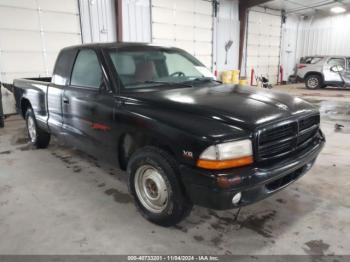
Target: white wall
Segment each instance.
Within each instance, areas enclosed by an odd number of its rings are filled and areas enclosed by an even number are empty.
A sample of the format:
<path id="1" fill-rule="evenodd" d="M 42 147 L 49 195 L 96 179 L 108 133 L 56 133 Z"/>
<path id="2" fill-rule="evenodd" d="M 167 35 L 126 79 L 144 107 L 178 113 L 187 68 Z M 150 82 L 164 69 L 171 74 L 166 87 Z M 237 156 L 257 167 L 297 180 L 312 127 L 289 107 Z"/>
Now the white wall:
<path id="1" fill-rule="evenodd" d="M 286 22 L 283 26 L 282 30 L 281 57 L 281 64 L 283 68 L 283 81 L 287 81 L 289 76 L 294 74 L 295 67 L 297 63 L 298 59 L 297 48 L 298 50 L 299 41 L 298 37 L 300 28 L 300 22 L 301 18 L 296 15 L 288 15 Z"/>
<path id="2" fill-rule="evenodd" d="M 258 7 L 254 7 L 249 10 L 248 16 L 246 54 L 246 63 L 245 65 L 247 78 L 251 80 L 251 70 L 254 69 L 254 76 L 258 76 L 262 75 L 267 77 L 271 83 L 276 84 L 279 80 L 280 53 L 281 51 L 281 12 L 279 11 Z M 252 84 L 256 84 L 254 80 Z"/>
<path id="3" fill-rule="evenodd" d="M 14 78 L 25 77 L 50 76 L 58 53 L 60 49 L 68 45 L 81 44 L 80 26 L 78 4 L 78 0 L 65 0 L 60 2 L 53 0 L 19 0 L 15 1 L 9 0 L 0 0 L 0 80 L 4 82 L 11 83 Z"/>
<path id="4" fill-rule="evenodd" d="M 215 68 L 215 63 L 218 71 L 237 69 L 238 65 L 239 37 L 238 0 L 219 0 L 220 3 L 217 16 L 214 22 L 214 39 L 213 56 L 214 70 Z M 123 0 L 122 4 L 123 20 L 123 40 L 126 42 L 151 42 L 151 31 L 152 33 L 151 24 L 151 0 Z M 225 64 L 225 45 L 228 40 L 233 40 L 233 44 L 227 55 L 227 64 Z"/>
<path id="5" fill-rule="evenodd" d="M 324 17 L 312 17 L 301 22 L 301 29 L 299 33 L 299 45 L 297 49 L 298 57 L 310 55 L 350 55 L 350 14 L 338 15 Z"/>
<path id="6" fill-rule="evenodd" d="M 123 28 L 123 42 L 151 42 L 151 13 L 150 0 L 122 0 L 122 10 L 123 18 L 122 16 Z"/>
<path id="7" fill-rule="evenodd" d="M 84 43 L 99 42 L 112 42 L 116 41 L 116 29 L 115 6 L 115 0 L 79 0 L 80 9 L 81 25 L 82 37 Z"/>
<path id="8" fill-rule="evenodd" d="M 162 45 L 175 46 L 183 49 L 193 55 L 209 68 L 212 68 L 213 62 L 213 13 L 212 2 L 204 0 L 152 0 L 152 42 Z"/>
<path id="9" fill-rule="evenodd" d="M 238 69 L 239 45 L 239 17 L 238 0 L 219 0 L 219 7 L 217 16 L 215 20 L 214 33 L 214 50 L 213 54 L 214 58 L 214 69 L 216 61 L 216 68 L 218 72 L 225 70 L 229 70 Z M 227 64 L 225 63 L 226 55 L 225 49 L 225 45 L 231 39 L 233 43 L 227 54 Z"/>
<path id="10" fill-rule="evenodd" d="M 213 31 L 214 39 L 213 56 L 214 70 L 216 63 L 216 68 L 218 71 L 238 69 L 239 35 L 238 0 L 220 0 L 220 2 L 217 17 L 214 21 L 214 33 Z M 123 20 L 123 41 L 128 42 L 151 42 L 151 35 L 152 31 L 151 24 L 151 14 L 152 16 L 151 7 L 151 0 L 123 0 L 122 4 Z M 227 55 L 227 64 L 225 64 L 225 45 L 229 40 L 233 40 L 233 44 Z"/>
<path id="11" fill-rule="evenodd" d="M 117 40 L 116 31 L 116 27 L 117 23 L 115 13 L 115 0 L 79 0 L 82 27 L 83 43 L 96 42 L 112 42 Z M 151 28 L 150 24 L 151 18 L 150 0 L 122 0 L 122 22 L 123 26 L 122 30 L 124 42 L 151 42 Z"/>
<path id="12" fill-rule="evenodd" d="M 283 27 L 283 40 L 281 56 L 281 60 L 284 70 L 284 79 L 287 80 L 289 75 L 293 74 L 293 71 L 301 56 L 318 55 L 343 55 L 350 56 L 350 14 L 327 16 L 315 16 L 304 19 L 301 17 L 289 15 L 287 18 L 287 22 Z"/>
<path id="13" fill-rule="evenodd" d="M 52 72 L 57 55 L 61 48 L 70 45 L 81 44 L 81 36 L 78 4 L 78 0 L 63 0 L 59 1 L 55 0 L 0 0 L 0 82 L 11 83 L 16 78 L 46 76 L 50 76 Z M 13 96 L 2 88 L 4 108 L 5 114 L 10 114 L 15 112 Z"/>

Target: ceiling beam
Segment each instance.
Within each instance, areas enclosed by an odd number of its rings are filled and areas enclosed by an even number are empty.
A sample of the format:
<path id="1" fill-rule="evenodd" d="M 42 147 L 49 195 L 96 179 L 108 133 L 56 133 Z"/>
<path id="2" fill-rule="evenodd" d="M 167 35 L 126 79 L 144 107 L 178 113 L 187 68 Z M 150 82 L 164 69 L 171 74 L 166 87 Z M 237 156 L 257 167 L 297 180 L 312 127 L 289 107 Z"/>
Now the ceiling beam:
<path id="1" fill-rule="evenodd" d="M 286 10 L 288 14 L 289 13 L 293 13 L 302 11 L 310 9 L 311 10 L 317 11 L 321 11 L 321 9 L 317 9 L 323 7 L 333 5 L 339 3 L 344 5 L 345 4 L 341 2 L 343 1 L 331 0 L 327 2 L 322 2 L 317 4 L 309 5 L 299 5 L 302 7 L 289 10 Z M 287 1 L 290 2 L 292 3 L 292 1 Z"/>
<path id="2" fill-rule="evenodd" d="M 240 9 L 241 7 L 246 9 L 254 6 L 261 5 L 267 2 L 272 1 L 270 0 L 240 0 L 239 3 Z"/>

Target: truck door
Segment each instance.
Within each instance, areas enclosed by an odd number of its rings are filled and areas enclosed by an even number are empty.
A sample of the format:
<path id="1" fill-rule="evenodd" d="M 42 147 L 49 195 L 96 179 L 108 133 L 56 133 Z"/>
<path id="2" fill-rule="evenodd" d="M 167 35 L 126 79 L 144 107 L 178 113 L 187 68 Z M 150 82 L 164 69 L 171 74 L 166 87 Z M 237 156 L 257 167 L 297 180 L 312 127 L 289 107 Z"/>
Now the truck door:
<path id="1" fill-rule="evenodd" d="M 115 126 L 113 119 L 114 98 L 109 89 L 107 83 L 105 71 L 101 65 L 101 57 L 98 49 L 97 51 L 87 48 L 82 48 L 78 53 L 75 60 L 72 71 L 69 85 L 65 89 L 62 99 L 63 107 L 63 128 L 65 133 L 68 134 L 68 139 L 72 139 L 74 144 L 80 148 L 94 155 L 106 154 L 106 149 L 114 150 L 113 138 L 112 133 Z"/>
<path id="2" fill-rule="evenodd" d="M 62 103 L 62 99 L 64 88 L 69 84 L 69 78 L 72 66 L 74 61 L 73 60 L 76 54 L 76 49 L 66 49 L 61 51 L 58 56 L 55 66 L 52 79 L 52 83 L 48 87 L 47 93 L 48 121 L 48 125 L 52 133 L 61 134 L 62 130 L 63 120 Z"/>

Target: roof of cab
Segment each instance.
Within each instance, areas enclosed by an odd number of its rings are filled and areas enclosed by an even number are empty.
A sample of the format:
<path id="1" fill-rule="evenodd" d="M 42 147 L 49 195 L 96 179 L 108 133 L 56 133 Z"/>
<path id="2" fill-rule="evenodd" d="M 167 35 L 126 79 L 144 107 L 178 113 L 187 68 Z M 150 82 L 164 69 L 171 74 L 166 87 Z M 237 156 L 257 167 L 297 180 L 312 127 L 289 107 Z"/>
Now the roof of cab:
<path id="1" fill-rule="evenodd" d="M 109 42 L 105 43 L 90 43 L 77 45 L 71 46 L 66 47 L 61 50 L 72 49 L 74 49 L 83 47 L 98 48 L 112 48 L 131 47 L 150 47 L 167 48 L 172 49 L 177 47 L 167 46 L 163 46 L 151 43 L 130 42 L 129 42 Z"/>

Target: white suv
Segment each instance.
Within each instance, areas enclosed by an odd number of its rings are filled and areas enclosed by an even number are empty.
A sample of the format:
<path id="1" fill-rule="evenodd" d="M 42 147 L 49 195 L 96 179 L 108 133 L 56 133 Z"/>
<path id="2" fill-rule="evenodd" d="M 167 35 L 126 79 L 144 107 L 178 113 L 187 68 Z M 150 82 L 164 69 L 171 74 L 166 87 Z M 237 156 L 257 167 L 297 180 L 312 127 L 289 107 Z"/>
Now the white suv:
<path id="1" fill-rule="evenodd" d="M 350 87 L 350 57 L 338 56 L 309 56 L 300 58 L 300 62 L 297 66 L 297 74 L 298 78 L 304 81 L 307 88 L 314 89 L 323 87 L 327 86 L 346 87 Z"/>

